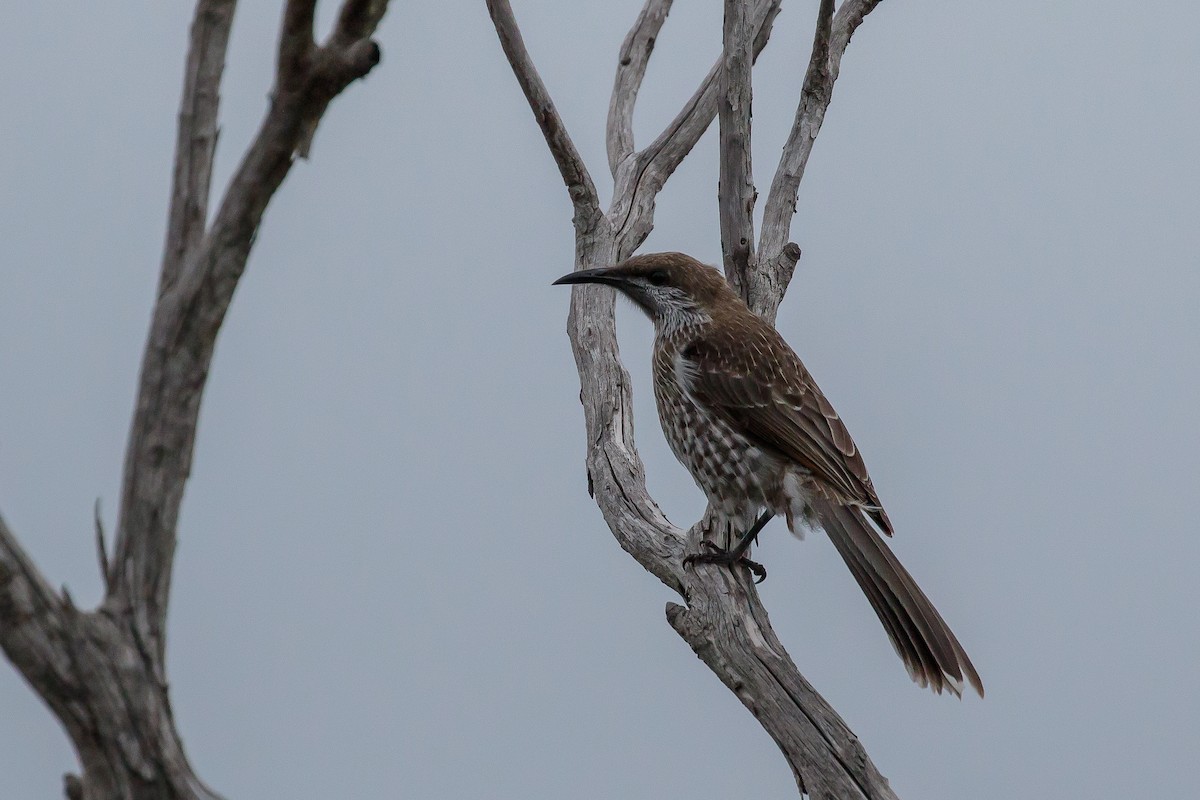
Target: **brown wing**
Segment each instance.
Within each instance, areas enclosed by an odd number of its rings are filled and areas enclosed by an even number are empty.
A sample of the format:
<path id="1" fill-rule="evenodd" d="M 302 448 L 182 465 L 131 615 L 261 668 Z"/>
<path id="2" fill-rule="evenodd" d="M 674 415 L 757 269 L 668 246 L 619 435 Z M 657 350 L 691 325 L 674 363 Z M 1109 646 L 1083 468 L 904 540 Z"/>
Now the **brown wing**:
<path id="1" fill-rule="evenodd" d="M 681 354 L 680 375 L 694 400 L 712 410 L 761 447 L 780 453 L 808 470 L 816 480 L 834 490 L 834 496 L 862 507 L 888 536 L 893 530 L 873 487 L 863 459 L 843 422 L 793 351 L 772 327 L 755 317 L 738 325 L 723 324 L 715 334 L 691 342 Z"/>

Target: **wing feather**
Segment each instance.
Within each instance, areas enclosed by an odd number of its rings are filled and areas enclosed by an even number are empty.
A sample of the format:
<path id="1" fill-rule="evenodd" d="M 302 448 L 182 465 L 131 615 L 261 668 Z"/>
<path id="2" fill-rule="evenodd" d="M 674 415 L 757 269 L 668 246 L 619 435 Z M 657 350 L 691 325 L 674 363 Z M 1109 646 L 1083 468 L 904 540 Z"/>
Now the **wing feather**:
<path id="1" fill-rule="evenodd" d="M 719 334 L 696 339 L 680 354 L 680 370 L 692 399 L 715 412 L 760 447 L 780 453 L 800 465 L 844 502 L 862 506 L 886 534 L 892 534 L 891 524 L 882 509 L 861 456 L 847 428 L 796 355 L 772 327 L 755 319 L 760 325 L 736 327 L 737 341 Z"/>

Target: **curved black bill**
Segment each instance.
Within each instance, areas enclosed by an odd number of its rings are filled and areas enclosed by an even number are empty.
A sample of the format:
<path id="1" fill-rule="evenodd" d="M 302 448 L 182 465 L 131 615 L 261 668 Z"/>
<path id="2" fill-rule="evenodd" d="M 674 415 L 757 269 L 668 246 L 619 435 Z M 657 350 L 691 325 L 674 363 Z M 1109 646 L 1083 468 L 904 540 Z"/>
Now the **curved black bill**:
<path id="1" fill-rule="evenodd" d="M 613 274 L 610 268 L 593 269 L 576 271 L 563 276 L 553 282 L 552 285 L 561 285 L 593 283 L 617 286 L 624 282 L 619 276 Z"/>

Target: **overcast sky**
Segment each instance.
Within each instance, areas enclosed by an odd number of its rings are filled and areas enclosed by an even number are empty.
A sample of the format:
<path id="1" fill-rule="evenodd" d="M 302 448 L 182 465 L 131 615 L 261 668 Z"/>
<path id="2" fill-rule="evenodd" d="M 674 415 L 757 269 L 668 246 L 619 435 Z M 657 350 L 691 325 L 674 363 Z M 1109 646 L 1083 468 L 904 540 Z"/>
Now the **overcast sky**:
<path id="1" fill-rule="evenodd" d="M 792 775 L 767 735 L 663 620 L 670 593 L 618 548 L 586 493 L 578 383 L 564 330 L 568 293 L 548 283 L 571 268 L 573 244 L 567 195 L 478 2 L 395 3 L 380 31 L 384 63 L 331 106 L 308 163 L 297 165 L 272 204 L 218 344 L 181 522 L 168 659 L 177 720 L 198 773 L 228 798 L 768 798 L 794 795 Z M 1193 3 L 1060 2 L 942 3 L 885 0 L 854 37 L 803 186 L 792 236 L 805 252 L 778 324 L 852 428 L 897 530 L 895 548 L 968 649 L 988 688 L 987 700 L 937 697 L 912 685 L 859 589 L 824 537 L 796 543 L 777 522 L 763 534 L 766 607 L 800 669 L 842 714 L 902 798 L 1187 797 L 1200 735 L 1198 602 L 1200 433 L 1200 157 L 1200 6 Z M 95 498 L 113 526 L 124 446 L 160 254 L 189 10 L 182 3 L 12 4 L 0 29 L 0 243 L 0 511 L 48 576 L 89 606 L 101 597 L 90 528 Z M 640 4 L 513 0 L 530 48 L 604 194 L 603 124 L 617 49 Z M 0 668 L 0 798 L 61 797 L 61 773 L 77 768 L 62 729 L 7 664 Z M 678 3 L 661 36 L 637 112 L 639 143 L 649 142 L 692 90 L 719 50 L 720 3 Z M 225 81 L 217 185 L 223 185 L 266 108 L 279 4 L 246 2 L 236 20 Z M 756 73 L 755 169 L 764 196 L 807 59 L 816 1 L 787 2 Z M 649 325 L 625 307 L 618 317 L 651 489 L 676 524 L 695 521 L 704 499 L 661 440 L 648 381 Z M 719 261 L 714 128 L 666 188 L 646 251 L 674 249 Z"/>

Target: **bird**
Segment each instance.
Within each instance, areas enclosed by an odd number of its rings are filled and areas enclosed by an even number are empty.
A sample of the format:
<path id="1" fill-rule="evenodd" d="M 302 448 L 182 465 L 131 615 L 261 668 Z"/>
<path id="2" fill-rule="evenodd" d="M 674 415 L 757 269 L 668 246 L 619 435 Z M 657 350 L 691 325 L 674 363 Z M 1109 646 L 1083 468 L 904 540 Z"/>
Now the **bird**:
<path id="1" fill-rule="evenodd" d="M 555 285 L 599 284 L 617 289 L 650 317 L 655 329 L 652 357 L 654 396 L 663 431 L 672 452 L 693 477 L 719 518 L 740 537 L 727 549 L 705 541 L 707 550 L 687 556 L 684 564 L 707 563 L 747 567 L 761 582 L 766 570 L 746 555 L 768 521 L 782 515 L 795 535 L 823 529 L 863 591 L 915 683 L 939 693 L 945 690 L 961 697 L 965 681 L 982 697 L 984 693 L 981 677 L 953 632 L 885 542 L 894 528 L 879 499 L 860 452 L 846 426 L 798 356 L 772 325 L 753 313 L 719 270 L 678 252 L 637 254 L 613 266 L 577 270 L 554 281 Z"/>

